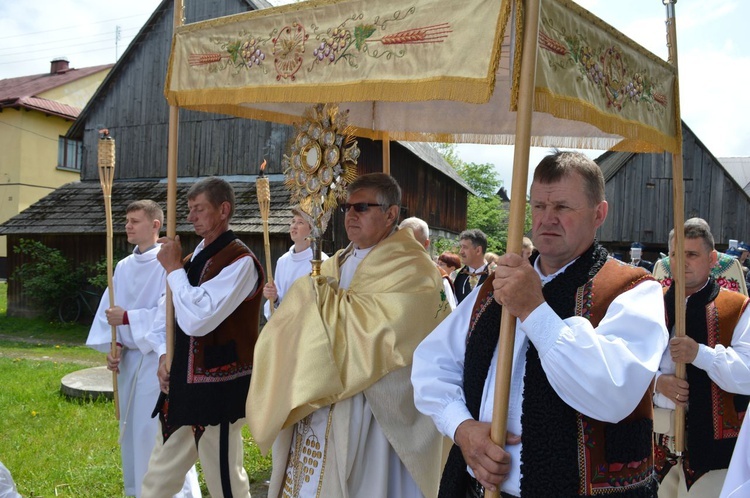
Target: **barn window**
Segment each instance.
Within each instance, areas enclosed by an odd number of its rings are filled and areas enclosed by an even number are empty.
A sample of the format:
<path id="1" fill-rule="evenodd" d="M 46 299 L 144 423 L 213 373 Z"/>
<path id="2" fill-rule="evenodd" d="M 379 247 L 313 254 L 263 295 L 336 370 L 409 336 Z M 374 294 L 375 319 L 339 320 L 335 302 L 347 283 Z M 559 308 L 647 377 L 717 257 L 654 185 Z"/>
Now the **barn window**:
<path id="1" fill-rule="evenodd" d="M 68 139 L 60 135 L 58 143 L 58 168 L 70 169 L 79 171 L 81 170 L 82 156 L 82 152 L 83 146 L 82 141 L 69 139 Z"/>

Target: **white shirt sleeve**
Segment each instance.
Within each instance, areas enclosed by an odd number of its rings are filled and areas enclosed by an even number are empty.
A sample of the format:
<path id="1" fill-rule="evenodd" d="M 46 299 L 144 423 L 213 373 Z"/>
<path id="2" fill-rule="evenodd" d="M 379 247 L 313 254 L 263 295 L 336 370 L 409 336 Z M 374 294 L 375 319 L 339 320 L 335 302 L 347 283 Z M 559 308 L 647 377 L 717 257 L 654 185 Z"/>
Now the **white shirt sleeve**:
<path id="1" fill-rule="evenodd" d="M 466 404 L 463 386 L 464 360 L 469 320 L 477 295 L 469 295 L 440 324 L 437 328 L 422 341 L 414 352 L 411 381 L 414 387 L 415 405 L 420 412 L 431 417 L 437 428 L 444 435 L 453 439 L 457 427 L 464 421 L 472 418 Z"/>
<path id="2" fill-rule="evenodd" d="M 233 312 L 243 300 L 247 298 L 256 287 L 258 280 L 258 274 L 252 257 L 248 256 L 239 259 L 223 269 L 219 274 L 198 286 L 192 286 L 188 280 L 186 272 L 182 269 L 173 271 L 166 277 L 171 290 L 176 319 L 180 327 L 185 334 L 198 337 L 203 336 L 211 332 Z"/>
<path id="3" fill-rule="evenodd" d="M 525 362 L 524 336 L 537 346 L 546 375 L 558 395 L 571 407 L 595 419 L 616 423 L 629 415 L 641 400 L 658 367 L 668 336 L 664 323 L 664 308 L 661 287 L 657 282 L 644 282 L 614 299 L 597 329 L 585 318 L 575 316 L 562 321 L 545 302 L 531 313 L 523 323 L 517 322 L 514 362 Z M 419 410 L 432 418 L 440 432 L 452 439 L 458 424 L 471 417 L 466 407 L 463 386 L 464 359 L 467 333 L 476 295 L 476 289 L 415 350 L 412 374 L 416 405 Z M 510 398 L 521 399 L 521 394 L 513 391 L 523 388 L 524 369 L 514 365 Z M 497 356 L 496 350 L 485 387 L 485 393 L 493 393 Z M 491 418 L 491 410 L 485 398 L 479 420 Z"/>
<path id="4" fill-rule="evenodd" d="M 561 320 L 545 302 L 535 309 L 519 327 L 536 347 L 545 373 L 555 391 L 567 404 L 583 414 L 601 421 L 617 423 L 631 413 L 641 400 L 656 372 L 669 337 L 664 322 L 664 305 L 660 283 L 647 280 L 615 298 L 596 329 L 586 318 L 576 316 Z"/>
<path id="5" fill-rule="evenodd" d="M 708 373 L 709 378 L 723 390 L 727 392 L 746 395 L 750 395 L 750 313 L 747 307 L 742 314 L 734 331 L 730 346 L 726 347 L 720 344 L 713 348 L 700 343 L 698 353 L 692 364 Z"/>

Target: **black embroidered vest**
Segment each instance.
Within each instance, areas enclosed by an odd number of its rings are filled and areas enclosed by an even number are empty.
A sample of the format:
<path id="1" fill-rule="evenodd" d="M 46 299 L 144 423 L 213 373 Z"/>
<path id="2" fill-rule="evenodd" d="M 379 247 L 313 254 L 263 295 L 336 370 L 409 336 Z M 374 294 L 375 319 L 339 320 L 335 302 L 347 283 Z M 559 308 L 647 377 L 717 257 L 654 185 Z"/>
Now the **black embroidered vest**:
<path id="1" fill-rule="evenodd" d="M 240 258 L 251 257 L 259 275 L 256 289 L 220 324 L 211 332 L 201 337 L 189 336 L 182 331 L 175 319 L 175 351 L 170 376 L 167 419 L 170 429 L 185 425 L 206 426 L 235 421 L 245 416 L 245 404 L 251 376 L 254 348 L 258 335 L 259 313 L 264 276 L 262 267 L 248 247 L 237 238 L 231 231 L 227 231 L 206 247 L 191 261 L 189 255 L 185 267 L 190 285 L 197 286 L 216 276 L 225 268 Z"/>
<path id="2" fill-rule="evenodd" d="M 706 371 L 689 364 L 685 368 L 690 391 L 689 407 L 686 413 L 686 437 L 687 449 L 683 463 L 689 486 L 708 471 L 728 468 L 750 397 L 722 391 L 709 377 Z M 713 348 L 717 345 L 730 346 L 735 328 L 748 303 L 748 298 L 740 293 L 721 289 L 712 276 L 705 287 L 688 297 L 686 307 L 686 335 L 699 343 Z M 670 287 L 664 295 L 667 314 L 667 324 L 670 330 L 675 322 L 675 303 L 674 288 Z"/>
<path id="3" fill-rule="evenodd" d="M 531 497 L 562 497 L 603 495 L 619 498 L 656 497 L 656 481 L 653 476 L 652 411 L 649 389 L 632 415 L 617 424 L 609 424 L 591 419 L 573 410 L 552 389 L 541 366 L 536 349 L 531 344 L 527 352 L 522 416 L 521 495 Z M 575 315 L 587 317 L 596 326 L 615 297 L 650 277 L 644 270 L 607 259 L 607 252 L 595 243 L 587 252 L 543 288 L 544 298 L 562 319 Z M 474 418 L 478 419 L 482 393 L 493 354 L 497 345 L 501 308 L 493 299 L 491 282 L 486 282 L 480 291 L 471 320 L 465 358 L 464 389 L 468 409 Z M 454 445 L 444 471 L 439 496 L 444 498 L 465 496 L 468 474 L 460 448 Z"/>

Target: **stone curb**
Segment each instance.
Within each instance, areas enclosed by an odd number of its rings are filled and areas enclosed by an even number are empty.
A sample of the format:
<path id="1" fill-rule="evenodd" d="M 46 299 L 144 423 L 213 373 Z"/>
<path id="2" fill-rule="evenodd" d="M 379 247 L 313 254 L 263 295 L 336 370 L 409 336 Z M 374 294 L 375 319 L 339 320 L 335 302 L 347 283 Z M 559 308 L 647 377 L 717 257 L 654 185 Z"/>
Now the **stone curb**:
<path id="1" fill-rule="evenodd" d="M 90 398 L 95 399 L 102 396 L 108 399 L 113 399 L 113 392 L 112 373 L 104 366 L 88 368 L 70 373 L 63 377 L 61 381 L 61 392 L 68 397 L 77 398 Z"/>

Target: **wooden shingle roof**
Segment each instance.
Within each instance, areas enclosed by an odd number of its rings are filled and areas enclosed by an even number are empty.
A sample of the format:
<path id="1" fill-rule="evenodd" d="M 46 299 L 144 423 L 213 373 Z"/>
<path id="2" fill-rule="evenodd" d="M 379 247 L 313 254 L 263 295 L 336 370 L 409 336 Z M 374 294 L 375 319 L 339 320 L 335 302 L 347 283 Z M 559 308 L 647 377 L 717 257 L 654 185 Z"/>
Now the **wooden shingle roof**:
<path id="1" fill-rule="evenodd" d="M 102 190 L 99 182 L 85 181 L 69 183 L 59 188 L 0 225 L 0 235 L 63 234 L 106 234 L 106 223 Z M 124 233 L 125 209 L 130 202 L 141 199 L 151 199 L 158 203 L 166 210 L 166 183 L 162 181 L 115 181 L 112 188 L 113 233 Z M 236 197 L 235 212 L 230 226 L 236 233 L 261 234 L 263 228 L 257 201 L 255 181 L 234 181 L 230 178 Z M 284 187 L 281 175 L 271 175 L 270 179 L 271 201 L 269 224 L 269 233 L 287 233 L 292 214 L 290 210 L 289 191 Z M 193 231 L 192 225 L 187 222 L 187 191 L 194 182 L 180 179 L 177 186 L 177 233 L 189 233 Z"/>

